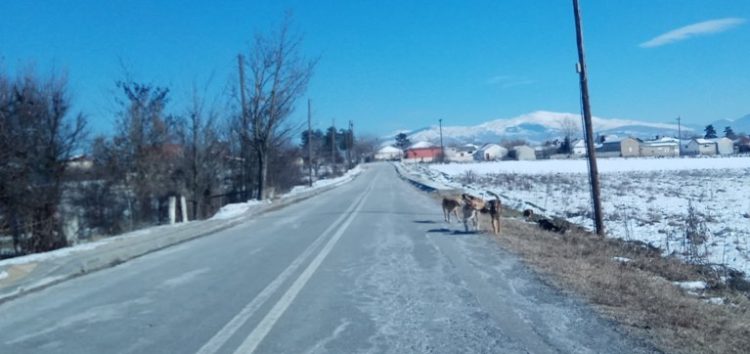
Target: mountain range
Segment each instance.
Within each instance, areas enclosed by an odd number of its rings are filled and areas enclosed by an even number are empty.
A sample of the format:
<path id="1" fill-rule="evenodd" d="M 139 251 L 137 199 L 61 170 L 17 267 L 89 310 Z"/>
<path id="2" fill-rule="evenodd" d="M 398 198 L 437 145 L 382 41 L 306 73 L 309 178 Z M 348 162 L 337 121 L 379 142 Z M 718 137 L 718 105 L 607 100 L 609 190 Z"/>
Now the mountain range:
<path id="1" fill-rule="evenodd" d="M 572 131 L 574 137 L 581 137 L 583 129 L 582 122 L 579 114 L 544 111 L 537 111 L 507 119 L 499 119 L 472 126 L 443 126 L 442 130 L 444 145 L 457 144 L 495 142 L 518 139 L 527 141 L 531 143 L 540 143 L 548 140 L 564 137 L 566 131 Z M 678 125 L 674 123 L 661 123 L 647 122 L 635 120 L 592 117 L 595 135 L 606 135 L 629 136 L 649 139 L 657 136 L 678 136 Z M 440 140 L 440 131 L 438 126 L 432 126 L 410 131 L 401 131 L 382 138 L 386 143 L 392 142 L 397 133 L 406 133 L 411 142 L 427 141 L 438 144 Z M 750 114 L 739 119 L 733 120 L 724 119 L 712 123 L 719 135 L 723 135 L 724 127 L 731 126 L 735 133 L 743 132 L 750 132 Z M 703 133 L 703 126 L 687 125 L 681 126 L 683 136 L 690 136 Z"/>

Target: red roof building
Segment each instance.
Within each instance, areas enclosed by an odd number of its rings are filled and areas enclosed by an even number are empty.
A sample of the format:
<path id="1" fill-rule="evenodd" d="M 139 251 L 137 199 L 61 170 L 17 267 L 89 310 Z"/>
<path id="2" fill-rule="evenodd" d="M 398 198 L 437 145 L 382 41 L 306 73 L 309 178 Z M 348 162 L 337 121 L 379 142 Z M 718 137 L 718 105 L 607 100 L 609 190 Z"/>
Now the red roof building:
<path id="1" fill-rule="evenodd" d="M 441 147 L 425 147 L 423 148 L 411 148 L 406 150 L 404 158 L 407 160 L 410 160 L 414 162 L 429 162 L 438 159 L 441 153 Z"/>

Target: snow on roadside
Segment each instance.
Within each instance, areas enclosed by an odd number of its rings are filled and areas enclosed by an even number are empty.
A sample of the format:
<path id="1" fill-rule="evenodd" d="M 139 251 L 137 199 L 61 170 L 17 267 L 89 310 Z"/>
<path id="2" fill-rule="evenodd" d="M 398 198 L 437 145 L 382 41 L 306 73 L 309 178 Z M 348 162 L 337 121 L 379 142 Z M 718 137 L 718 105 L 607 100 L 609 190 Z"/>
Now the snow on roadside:
<path id="1" fill-rule="evenodd" d="M 32 254 L 23 256 L 0 260 L 0 267 L 37 262 L 68 256 L 68 255 L 84 251 L 94 249 L 103 245 L 106 240 L 99 241 L 71 246 L 48 252 Z"/>
<path id="2" fill-rule="evenodd" d="M 673 282 L 673 284 L 679 287 L 684 290 L 688 291 L 692 291 L 703 290 L 707 288 L 707 283 L 703 281 L 684 281 L 682 282 Z"/>
<path id="3" fill-rule="evenodd" d="M 696 255 L 708 263 L 726 265 L 750 275 L 750 230 L 746 227 L 750 210 L 750 190 L 747 186 L 747 177 L 750 173 L 750 157 L 717 157 L 713 158 L 659 158 L 599 159 L 605 230 L 610 237 L 643 241 L 660 248 L 665 253 L 694 259 Z M 491 190 L 500 195 L 503 203 L 509 207 L 520 210 L 529 208 L 544 215 L 563 218 L 589 229 L 593 229 L 590 213 L 591 198 L 587 180 L 587 170 L 584 160 L 541 160 L 537 161 L 509 161 L 461 164 L 404 166 L 412 173 L 450 188 L 460 188 L 477 195 L 486 195 L 485 191 Z M 695 217 L 706 226 L 707 240 L 694 249 L 686 240 L 685 231 L 689 215 L 689 206 L 693 209 Z"/>
<path id="4" fill-rule="evenodd" d="M 282 198 L 289 197 L 312 191 L 332 185 L 345 182 L 350 180 L 363 171 L 358 164 L 352 169 L 348 171 L 342 176 L 330 179 L 326 179 L 315 181 L 312 187 L 304 185 L 305 186 L 294 186 L 289 192 L 282 195 L 279 197 Z M 241 215 L 250 209 L 259 205 L 261 205 L 265 202 L 254 200 L 243 203 L 228 204 L 222 207 L 210 220 L 224 220 L 233 218 Z M 268 203 L 271 201 L 265 201 Z"/>
<path id="5" fill-rule="evenodd" d="M 244 213 L 252 207 L 264 204 L 264 201 L 253 200 L 243 203 L 238 203 L 228 204 L 222 207 L 210 220 L 224 220 L 233 218 L 238 216 Z"/>
<path id="6" fill-rule="evenodd" d="M 333 185 L 344 182 L 350 180 L 362 172 L 360 165 L 358 165 L 348 171 L 342 176 L 330 179 L 326 179 L 318 180 L 314 182 L 312 187 L 305 185 L 297 186 L 293 187 L 290 191 L 282 196 L 293 196 L 302 193 L 322 188 L 328 186 Z"/>
<path id="7" fill-rule="evenodd" d="M 10 275 L 5 271 L 0 271 L 0 280 L 7 278 Z"/>
<path id="8" fill-rule="evenodd" d="M 750 158 L 744 157 L 725 157 L 721 158 L 617 158 L 597 159 L 598 170 L 600 174 L 637 171 L 643 172 L 658 171 L 678 171 L 708 169 L 745 169 L 750 168 Z M 494 163 L 439 164 L 430 166 L 432 169 L 452 175 L 460 174 L 470 170 L 477 174 L 500 173 L 544 174 L 559 173 L 588 173 L 587 161 L 583 159 L 576 159 L 572 160 L 549 160 L 527 161 L 505 161 Z"/>

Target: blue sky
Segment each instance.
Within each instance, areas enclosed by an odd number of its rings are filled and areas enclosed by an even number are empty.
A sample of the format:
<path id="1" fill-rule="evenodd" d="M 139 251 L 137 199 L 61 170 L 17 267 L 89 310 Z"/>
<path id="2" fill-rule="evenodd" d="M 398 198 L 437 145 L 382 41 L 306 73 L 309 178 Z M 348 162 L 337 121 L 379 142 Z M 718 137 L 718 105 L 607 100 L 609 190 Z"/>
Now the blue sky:
<path id="1" fill-rule="evenodd" d="M 571 0 L 457 1 L 161 1 L 41 0 L 0 2 L 0 61 L 8 70 L 31 66 L 42 75 L 58 68 L 67 71 L 75 107 L 88 115 L 93 133 L 111 132 L 116 106 L 114 102 L 115 81 L 123 77 L 123 63 L 137 80 L 171 87 L 173 94 L 172 111 L 179 113 L 186 102 L 193 83 L 208 87 L 212 95 L 220 94 L 236 82 L 236 54 L 247 49 L 254 32 L 265 31 L 279 23 L 285 10 L 293 10 L 296 26 L 304 35 L 304 54 L 321 58 L 307 94 L 313 101 L 315 126 L 323 128 L 335 119 L 339 125 L 351 118 L 359 131 L 378 135 L 402 128 L 416 128 L 435 124 L 440 117 L 449 125 L 469 125 L 539 110 L 579 112 L 578 80 L 573 67 L 577 59 Z M 750 114 L 750 0 L 641 0 L 603 1 L 581 0 L 593 112 L 595 116 L 663 122 L 682 116 L 684 122 L 698 124 Z M 292 119 L 306 119 L 302 104 Z"/>

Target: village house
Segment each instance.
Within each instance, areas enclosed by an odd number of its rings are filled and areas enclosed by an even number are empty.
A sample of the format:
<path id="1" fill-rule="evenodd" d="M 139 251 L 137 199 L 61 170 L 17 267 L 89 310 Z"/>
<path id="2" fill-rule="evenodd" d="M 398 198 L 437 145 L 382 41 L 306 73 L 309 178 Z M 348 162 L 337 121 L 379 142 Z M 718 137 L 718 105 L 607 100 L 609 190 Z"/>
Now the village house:
<path id="1" fill-rule="evenodd" d="M 514 147 L 512 150 L 513 152 L 513 157 L 517 160 L 521 161 L 522 160 L 536 160 L 536 154 L 535 150 L 531 147 L 527 145 L 522 145 Z"/>
<path id="2" fill-rule="evenodd" d="M 683 155 L 709 155 L 709 156 L 717 154 L 716 143 L 710 140 L 701 138 L 691 139 L 683 151 Z"/>
<path id="3" fill-rule="evenodd" d="M 584 140 L 582 139 L 577 139 L 571 142 L 571 149 L 572 155 L 577 156 L 585 156 L 587 155 L 586 148 L 586 144 Z"/>
<path id="4" fill-rule="evenodd" d="M 432 146 L 430 147 L 424 147 L 408 148 L 405 152 L 403 162 L 430 162 L 438 160 L 441 154 L 441 148 Z"/>
<path id="5" fill-rule="evenodd" d="M 473 154 L 475 153 L 475 148 L 468 146 L 461 146 L 459 147 L 450 147 L 445 149 L 446 160 L 452 162 L 470 162 L 474 160 Z"/>
<path id="6" fill-rule="evenodd" d="M 651 141 L 645 141 L 640 144 L 640 155 L 646 157 L 676 157 L 680 155 L 680 151 L 679 140 L 673 138 L 665 137 L 660 139 Z"/>
<path id="7" fill-rule="evenodd" d="M 385 146 L 378 150 L 374 155 L 374 159 L 379 161 L 398 160 L 402 158 L 403 152 L 402 150 L 397 148 L 393 146 Z"/>
<path id="8" fill-rule="evenodd" d="M 716 144 L 717 154 L 722 155 L 730 155 L 734 153 L 734 143 L 731 139 L 724 137 L 720 137 L 722 138 L 708 139 Z"/>
<path id="9" fill-rule="evenodd" d="M 633 138 L 624 138 L 618 139 L 607 140 L 603 142 L 601 146 L 596 151 L 597 156 L 602 157 L 636 157 L 640 155 L 640 145 L 641 141 Z"/>
<path id="10" fill-rule="evenodd" d="M 489 161 L 500 160 L 506 157 L 508 153 L 508 149 L 497 144 L 490 143 L 484 145 L 475 152 L 474 158 L 479 161 Z"/>

